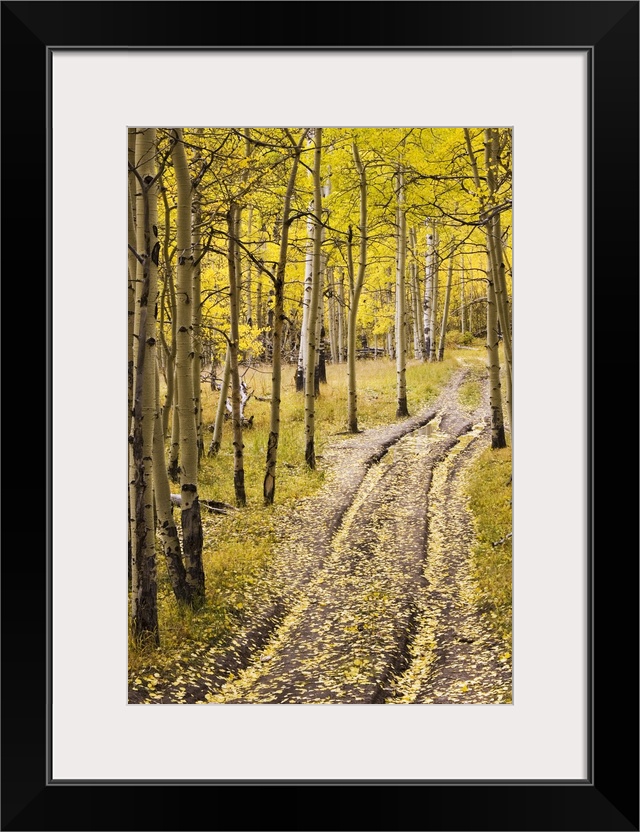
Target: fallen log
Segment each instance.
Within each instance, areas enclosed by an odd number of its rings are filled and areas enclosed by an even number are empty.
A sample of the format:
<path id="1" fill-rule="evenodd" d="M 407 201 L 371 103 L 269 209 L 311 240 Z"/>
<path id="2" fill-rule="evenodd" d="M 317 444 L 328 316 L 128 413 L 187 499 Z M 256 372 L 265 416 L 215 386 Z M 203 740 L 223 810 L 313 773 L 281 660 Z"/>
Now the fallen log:
<path id="1" fill-rule="evenodd" d="M 211 512 L 215 513 L 226 514 L 237 511 L 235 506 L 220 501 L 200 499 L 200 503 L 201 507 L 205 508 Z M 172 493 L 170 496 L 172 506 L 181 506 L 181 495 Z"/>

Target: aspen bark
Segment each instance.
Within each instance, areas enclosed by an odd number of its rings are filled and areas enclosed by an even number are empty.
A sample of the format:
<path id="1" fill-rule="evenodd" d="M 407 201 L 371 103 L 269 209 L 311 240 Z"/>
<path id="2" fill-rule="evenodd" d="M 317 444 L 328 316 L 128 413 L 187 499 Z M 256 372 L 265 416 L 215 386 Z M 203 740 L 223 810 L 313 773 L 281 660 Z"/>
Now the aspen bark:
<path id="1" fill-rule="evenodd" d="M 492 264 L 498 317 L 503 341 L 506 370 L 506 383 L 505 398 L 509 415 L 509 421 L 511 424 L 512 383 L 511 379 L 512 365 L 512 346 L 510 317 L 508 313 L 508 303 L 506 297 L 506 279 L 501 236 L 500 215 L 498 214 L 487 221 L 486 230 L 488 247 Z M 494 205 L 497 186 L 496 178 L 498 166 L 499 140 L 497 128 L 487 128 L 485 132 L 485 165 L 487 172 L 487 180 L 489 191 L 489 207 Z"/>
<path id="2" fill-rule="evenodd" d="M 208 457 L 215 457 L 220 450 L 224 420 L 225 409 L 225 405 L 228 394 L 228 390 L 231 372 L 231 358 L 229 346 L 227 346 L 219 399 L 218 402 L 212 437 L 208 453 Z"/>
<path id="3" fill-rule="evenodd" d="M 198 197 L 194 193 L 193 224 L 191 238 L 193 263 L 192 276 L 193 293 L 192 298 L 192 349 L 193 353 L 192 366 L 193 401 L 196 426 L 196 436 L 198 460 L 204 455 L 204 445 L 202 419 L 201 379 L 202 365 L 202 338 L 201 275 L 201 258 L 202 254 L 201 235 L 201 209 Z"/>
<path id="4" fill-rule="evenodd" d="M 405 311 L 406 302 L 405 291 L 406 245 L 406 224 L 404 200 L 404 174 L 401 166 L 398 172 L 397 237 L 396 297 L 396 364 L 397 386 L 397 403 L 396 418 L 408 417 L 406 378 L 406 346 L 407 338 L 406 334 Z"/>
<path id="5" fill-rule="evenodd" d="M 431 317 L 430 326 L 430 337 L 429 360 L 431 362 L 436 360 L 437 356 L 436 350 L 437 336 L 437 322 L 439 270 L 440 263 L 439 246 L 439 233 L 437 228 L 434 224 L 433 262 L 432 266 L 433 270 L 431 285 L 431 298 L 430 313 Z"/>
<path id="6" fill-rule="evenodd" d="M 244 448 L 242 426 L 241 401 L 239 369 L 239 300 L 238 267 L 239 261 L 237 240 L 240 229 L 239 225 L 240 213 L 237 204 L 232 203 L 227 215 L 228 241 L 228 265 L 230 296 L 230 337 L 229 348 L 230 360 L 232 419 L 234 458 L 234 488 L 236 504 L 241 507 L 246 505 L 246 496 L 244 480 L 244 459 L 243 452 Z"/>
<path id="7" fill-rule="evenodd" d="M 461 334 L 464 335 L 466 331 L 465 325 L 466 323 L 465 291 L 465 272 L 464 259 L 462 256 L 461 261 L 461 277 L 460 300 L 460 318 Z"/>
<path id="8" fill-rule="evenodd" d="M 352 232 L 350 226 L 348 237 L 348 250 L 350 301 L 348 321 L 348 343 L 347 352 L 348 374 L 348 409 L 347 418 L 348 430 L 353 433 L 358 433 L 357 408 L 356 351 L 356 328 L 359 303 L 362 290 L 367 263 L 367 238 L 368 232 L 367 203 L 367 184 L 366 171 L 361 159 L 357 145 L 354 141 L 352 150 L 359 180 L 360 215 L 359 220 L 359 234 L 360 238 L 358 271 L 355 277 L 352 253 Z"/>
<path id="9" fill-rule="evenodd" d="M 169 483 L 164 461 L 164 433 L 162 427 L 162 409 L 159 405 L 159 373 L 156 367 L 156 411 L 153 441 L 153 477 L 157 527 L 160 540 L 164 554 L 169 577 L 176 600 L 180 603 L 191 604 L 191 592 L 186 580 L 186 571 L 184 566 L 178 533 L 171 508 L 171 497 Z"/>
<path id="10" fill-rule="evenodd" d="M 448 272 L 443 313 L 441 325 L 438 352 L 438 360 L 442 361 L 444 357 L 445 342 L 450 300 L 453 269 L 453 252 L 452 250 L 449 260 Z"/>
<path id="11" fill-rule="evenodd" d="M 174 361 L 174 378 L 172 402 L 171 431 L 169 450 L 169 460 L 167 468 L 168 475 L 173 483 L 180 483 L 180 466 L 179 462 L 180 452 L 180 415 L 178 387 L 176 378 L 177 372 Z"/>
<path id="12" fill-rule="evenodd" d="M 197 484 L 198 454 L 192 364 L 193 353 L 192 338 L 192 312 L 193 296 L 191 236 L 191 183 L 181 128 L 175 128 L 175 141 L 172 150 L 177 189 L 177 220 L 176 234 L 177 256 L 176 281 L 176 374 L 178 403 L 180 455 L 181 515 L 183 538 L 183 548 L 187 579 L 194 605 L 201 605 L 205 596 L 205 579 L 202 558 L 203 535 Z"/>
<path id="13" fill-rule="evenodd" d="M 320 174 L 320 170 L 322 147 L 322 128 L 317 127 L 314 132 L 314 169 L 313 173 L 314 191 L 313 217 L 314 225 L 312 283 L 308 317 L 308 344 L 306 357 L 305 378 L 305 461 L 309 468 L 315 469 L 316 465 L 315 444 L 315 362 L 316 355 L 315 328 L 312 324 L 317 319 L 319 295 L 321 263 L 322 223 L 322 194 Z"/>
<path id="14" fill-rule="evenodd" d="M 273 504 L 276 490 L 277 458 L 280 430 L 281 381 L 282 345 L 282 333 L 284 317 L 284 293 L 289 232 L 291 203 L 304 135 L 295 149 L 283 204 L 279 256 L 275 278 L 274 293 L 274 312 L 273 335 L 270 428 L 266 457 L 265 475 L 263 485 L 263 496 L 265 505 Z"/>
<path id="15" fill-rule="evenodd" d="M 421 305 L 419 271 L 417 256 L 417 238 L 415 226 L 409 229 L 409 237 L 411 254 L 410 275 L 410 282 L 412 306 L 414 345 L 414 357 L 421 360 L 423 356 L 424 335 L 423 318 L 421 311 Z"/>
<path id="16" fill-rule="evenodd" d="M 432 342 L 435 337 L 431 330 L 432 320 L 433 288 L 435 256 L 435 233 L 427 233 L 427 243 L 425 273 L 425 288 L 423 306 L 423 314 L 424 348 L 423 357 L 425 361 L 430 359 Z"/>
<path id="17" fill-rule="evenodd" d="M 338 281 L 338 314 L 337 329 L 338 351 L 338 360 L 341 364 L 345 359 L 344 332 L 345 305 L 344 292 L 344 271 L 341 266 L 338 271 L 339 276 Z"/>
<path id="18" fill-rule="evenodd" d="M 157 340 L 155 310 L 157 294 L 157 272 L 159 249 L 157 238 L 157 192 L 155 174 L 155 128 L 137 132 L 136 161 L 138 202 L 136 211 L 137 223 L 137 249 L 141 262 L 141 283 L 138 301 L 137 360 L 135 364 L 135 384 L 133 402 L 132 454 L 134 470 L 135 514 L 135 533 L 132 543 L 132 629 L 135 637 L 159 645 L 157 602 L 157 586 L 153 500 L 153 437 L 156 405 L 155 384 Z"/>
<path id="19" fill-rule="evenodd" d="M 491 447 L 495 449 L 506 447 L 506 441 L 504 428 L 501 391 L 499 353 L 498 320 L 492 268 L 490 257 L 488 257 L 487 269 L 488 273 L 487 286 L 487 347 L 491 418 Z"/>

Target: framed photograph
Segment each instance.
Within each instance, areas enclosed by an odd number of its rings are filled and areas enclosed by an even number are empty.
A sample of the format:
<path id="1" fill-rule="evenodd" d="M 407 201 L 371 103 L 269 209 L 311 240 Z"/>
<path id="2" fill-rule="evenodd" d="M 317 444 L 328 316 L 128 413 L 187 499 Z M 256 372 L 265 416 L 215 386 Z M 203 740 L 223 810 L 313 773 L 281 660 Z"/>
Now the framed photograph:
<path id="1" fill-rule="evenodd" d="M 5 278 L 29 262 L 32 301 L 46 309 L 28 328 L 46 335 L 46 501 L 35 501 L 47 525 L 42 547 L 19 557 L 4 549 L 3 829 L 243 829 L 638 830 L 637 545 L 629 551 L 629 503 L 620 458 L 627 455 L 628 429 L 616 442 L 612 412 L 620 399 L 612 390 L 613 357 L 620 348 L 623 368 L 637 351 L 637 329 L 638 127 L 638 2 L 284 3 L 2 2 L 4 116 L 19 141 L 4 140 Z M 179 704 L 139 707 L 127 692 L 126 504 L 127 458 L 123 450 L 125 330 L 123 270 L 126 228 L 124 160 L 127 127 L 217 127 L 292 124 L 389 128 L 506 128 L 513 142 L 513 507 L 513 697 L 506 703 L 371 708 L 358 704 Z"/>

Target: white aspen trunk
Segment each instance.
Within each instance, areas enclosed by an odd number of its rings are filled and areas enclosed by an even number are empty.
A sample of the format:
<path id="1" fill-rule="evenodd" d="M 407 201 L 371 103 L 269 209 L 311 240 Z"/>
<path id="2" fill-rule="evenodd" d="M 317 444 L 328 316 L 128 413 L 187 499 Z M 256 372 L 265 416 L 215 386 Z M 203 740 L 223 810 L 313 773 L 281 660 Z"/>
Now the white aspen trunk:
<path id="1" fill-rule="evenodd" d="M 305 460 L 310 469 L 316 469 L 315 440 L 315 356 L 316 351 L 315 334 L 315 327 L 311 325 L 317 318 L 319 295 L 321 264 L 322 220 L 322 196 L 320 176 L 320 171 L 322 147 L 322 128 L 315 128 L 314 137 L 315 150 L 314 155 L 314 221 L 312 287 L 309 308 L 308 345 L 306 358 L 305 379 Z"/>
<path id="2" fill-rule="evenodd" d="M 318 300 L 317 316 L 316 317 L 314 342 L 316 346 L 315 355 L 314 378 L 314 389 L 316 397 L 320 394 L 321 368 L 320 369 L 322 348 L 324 346 L 322 337 L 323 323 L 323 288 L 324 270 L 322 267 L 322 262 L 323 258 L 321 253 L 321 267 L 319 273 Z M 324 380 L 326 383 L 326 373 Z"/>
<path id="3" fill-rule="evenodd" d="M 153 442 L 153 480 L 158 532 L 165 558 L 167 570 L 176 600 L 180 603 L 191 604 L 191 593 L 186 580 L 186 572 L 182 558 L 180 542 L 177 529 L 171 508 L 171 497 L 168 477 L 165 466 L 164 453 L 164 434 L 162 428 L 162 409 L 159 405 L 159 373 L 156 366 L 156 400 L 157 404 L 155 418 Z"/>
<path id="4" fill-rule="evenodd" d="M 246 322 L 249 326 L 253 326 L 253 304 L 252 300 L 253 284 L 253 270 L 252 268 L 253 262 L 251 258 L 247 258 L 247 265 L 245 285 L 246 311 Z M 249 205 L 247 211 L 247 218 L 246 241 L 247 246 L 250 247 L 252 238 L 253 212 L 253 206 Z"/>
<path id="5" fill-rule="evenodd" d="M 406 224 L 404 200 L 404 174 L 401 167 L 398 174 L 397 237 L 396 299 L 396 364 L 397 386 L 397 404 L 396 417 L 401 418 L 409 415 L 407 403 L 406 372 L 406 333 L 405 310 L 406 301 L 405 292 L 406 248 Z"/>
<path id="6" fill-rule="evenodd" d="M 161 187 L 164 207 L 164 217 L 165 231 L 163 245 L 164 284 L 160 306 L 161 323 L 160 338 L 165 355 L 166 369 L 165 375 L 167 387 L 165 399 L 162 410 L 163 428 L 164 437 L 168 436 L 169 424 L 169 417 L 174 411 L 176 336 L 176 307 L 175 288 L 169 250 L 169 232 L 171 221 L 170 215 L 171 211 L 165 187 Z M 171 346 L 167 345 L 164 333 L 164 312 L 165 300 L 168 300 L 171 317 Z M 172 481 L 177 482 L 179 477 L 178 464 L 179 452 L 176 448 L 173 468 Z M 176 432 L 176 442 L 178 441 Z"/>
<path id="7" fill-rule="evenodd" d="M 263 485 L 263 496 L 265 505 L 273 504 L 275 496 L 277 468 L 277 457 L 280 429 L 281 379 L 282 347 L 282 333 L 284 318 L 284 293 L 290 221 L 291 205 L 304 134 L 295 148 L 283 205 L 279 256 L 274 287 L 274 312 L 273 335 L 272 380 L 270 419 L 270 430 L 266 455 L 265 475 Z"/>
<path id="8" fill-rule="evenodd" d="M 134 390 L 134 342 L 135 334 L 137 258 L 134 252 L 137 244 L 135 221 L 136 178 L 131 168 L 135 168 L 135 128 L 128 128 L 128 248 L 128 287 L 127 350 L 128 391 L 127 408 L 127 424 L 130 431 L 132 426 Z M 130 445 L 128 455 L 129 503 L 128 514 L 128 572 L 131 579 L 132 563 L 132 549 L 135 532 L 135 493 L 134 489 L 135 475 L 135 470 L 132 447 Z"/>
<path id="9" fill-rule="evenodd" d="M 449 261 L 448 272 L 443 313 L 441 325 L 438 352 L 438 360 L 442 361 L 444 358 L 445 342 L 450 300 L 453 269 L 453 246 Z"/>
<path id="10" fill-rule="evenodd" d="M 181 515 L 183 535 L 183 547 L 188 585 L 191 589 L 193 604 L 200 605 L 204 600 L 205 594 L 204 571 L 202 561 L 203 534 L 197 483 L 198 467 L 198 453 L 194 399 L 192 360 L 193 355 L 192 334 L 192 312 L 193 294 L 191 236 L 191 183 L 181 127 L 174 130 L 175 141 L 172 150 L 177 189 L 177 220 L 176 235 L 177 257 L 176 280 L 176 374 L 178 401 L 180 452 Z"/>
<path id="11" fill-rule="evenodd" d="M 327 284 L 327 314 L 329 341 L 331 358 L 333 364 L 338 363 L 337 344 L 337 330 L 336 307 L 334 272 L 333 267 L 328 267 L 326 272 Z"/>
<path id="12" fill-rule="evenodd" d="M 227 397 L 231 371 L 231 360 L 229 347 L 227 347 L 220 392 L 211 442 L 208 451 L 208 456 L 213 457 L 217 455 L 220 449 L 224 422 L 225 404 Z"/>
<path id="13" fill-rule="evenodd" d="M 353 433 L 358 432 L 357 409 L 356 350 L 356 331 L 358 310 L 367 264 L 368 221 L 367 184 L 366 170 L 362 162 L 357 144 L 353 142 L 352 149 L 355 163 L 359 178 L 359 189 L 360 211 L 358 232 L 360 237 L 358 271 L 355 277 L 352 253 L 352 232 L 350 226 L 348 238 L 348 259 L 350 294 L 350 301 L 348 321 L 348 338 L 347 351 L 348 373 L 348 407 L 347 420 L 348 430 Z"/>
<path id="14" fill-rule="evenodd" d="M 236 504 L 241 507 L 246 505 L 246 495 L 244 481 L 244 469 L 242 421 L 239 369 L 239 300 L 238 269 L 239 261 L 237 240 L 240 230 L 240 212 L 237 204 L 232 204 L 227 215 L 228 241 L 228 263 L 230 298 L 230 341 L 229 345 L 230 359 L 232 418 L 234 454 L 234 488 Z"/>
<path id="15" fill-rule="evenodd" d="M 411 265 L 411 283 L 412 311 L 414 327 L 414 357 L 421 360 L 423 356 L 424 334 L 423 319 L 421 305 L 421 300 L 417 240 L 416 227 L 412 227 L 409 231 L 409 236 L 412 260 Z"/>
<path id="16" fill-rule="evenodd" d="M 500 375 L 498 325 L 498 321 L 491 260 L 489 255 L 487 261 L 488 278 L 487 283 L 487 342 L 488 370 L 490 394 L 491 424 L 491 447 L 495 449 L 506 447 L 506 442 L 503 418 Z"/>
<path id="17" fill-rule="evenodd" d="M 192 346 L 193 350 L 192 369 L 194 400 L 194 411 L 196 423 L 196 434 L 198 462 L 204 454 L 204 443 L 202 421 L 201 376 L 202 368 L 202 335 L 201 326 L 202 316 L 201 293 L 201 261 L 202 253 L 200 224 L 201 220 L 201 211 L 199 202 L 196 197 L 194 201 L 194 208 L 193 217 L 194 223 L 191 240 L 194 266 L 192 272 L 193 293 L 192 300 Z"/>
<path id="18" fill-rule="evenodd" d="M 503 340 L 506 369 L 506 383 L 505 398 L 509 415 L 509 422 L 511 425 L 512 377 L 512 353 L 511 326 L 506 297 L 506 279 L 501 235 L 500 218 L 499 214 L 487 221 L 486 230 L 487 238 L 492 264 L 498 317 Z M 489 192 L 489 206 L 495 205 L 495 193 L 497 186 L 496 178 L 498 167 L 499 139 L 497 128 L 485 129 L 485 162 Z"/>
<path id="19" fill-rule="evenodd" d="M 344 271 L 343 267 L 339 267 L 338 274 L 338 312 L 337 329 L 338 351 L 338 362 L 343 363 L 345 359 L 344 326 L 345 312 L 344 281 Z"/>
<path id="20" fill-rule="evenodd" d="M 460 316 L 461 334 L 464 335 L 466 331 L 465 325 L 466 325 L 465 288 L 465 273 L 464 256 L 461 259 L 461 278 L 460 301 Z"/>
<path id="21" fill-rule="evenodd" d="M 440 265 L 439 250 L 439 233 L 437 228 L 434 223 L 433 238 L 433 261 L 432 266 L 433 270 L 431 284 L 431 297 L 430 312 L 431 316 L 430 327 L 430 338 L 429 361 L 436 361 L 437 357 L 436 347 L 437 341 L 437 319 L 438 297 L 439 265 Z"/>
<path id="22" fill-rule="evenodd" d="M 313 258 L 315 226 L 311 216 L 307 221 L 307 254 L 305 262 L 305 274 L 302 299 L 303 313 L 298 363 L 296 377 L 296 390 L 301 392 L 304 388 L 304 380 L 306 376 L 309 336 L 309 315 L 313 283 Z M 308 211 L 313 212 L 313 202 Z"/>
<path id="23" fill-rule="evenodd" d="M 168 474 L 171 480 L 175 483 L 180 483 L 180 477 L 179 455 L 180 447 L 180 414 L 178 400 L 179 397 L 176 377 L 175 362 L 174 365 L 174 387 L 172 403 L 171 432 L 169 451 L 169 460 L 167 468 Z"/>
<path id="24" fill-rule="evenodd" d="M 435 252 L 435 241 L 433 233 L 427 233 L 427 240 L 425 274 L 425 288 L 423 306 L 424 349 L 423 356 L 424 360 L 430 360 L 431 344 L 434 337 L 431 329 L 432 319 L 433 287 L 433 283 Z"/>
<path id="25" fill-rule="evenodd" d="M 159 252 L 157 237 L 157 191 L 155 175 L 155 128 L 138 132 L 136 141 L 137 221 L 137 249 L 139 257 L 141 283 L 138 298 L 137 358 L 135 362 L 135 385 L 133 399 L 132 455 L 135 474 L 133 484 L 135 495 L 135 534 L 132 541 L 132 629 L 135 637 L 159 645 L 157 602 L 157 583 L 155 549 L 155 522 L 153 506 L 153 439 L 156 403 L 155 384 L 157 341 L 155 309 L 157 296 L 157 271 Z"/>

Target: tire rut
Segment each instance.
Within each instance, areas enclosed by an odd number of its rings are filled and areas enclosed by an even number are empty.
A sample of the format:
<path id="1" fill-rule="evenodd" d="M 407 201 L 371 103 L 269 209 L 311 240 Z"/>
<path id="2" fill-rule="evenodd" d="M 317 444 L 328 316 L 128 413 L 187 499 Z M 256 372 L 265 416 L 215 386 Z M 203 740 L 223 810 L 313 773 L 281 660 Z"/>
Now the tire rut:
<path id="1" fill-rule="evenodd" d="M 426 507 L 433 476 L 447 460 L 462 437 L 469 434 L 469 444 L 475 441 L 484 427 L 460 411 L 455 393 L 466 374 L 462 371 L 440 403 L 443 408 L 428 421 L 391 444 L 354 487 L 350 479 L 349 505 L 336 524 L 314 525 L 316 537 L 306 540 L 314 562 L 311 572 L 303 568 L 306 580 L 300 581 L 295 598 L 272 637 L 240 675 L 208 701 L 234 703 L 369 703 L 391 701 L 399 675 L 407 671 L 412 649 L 423 629 L 424 607 L 429 585 L 425 572 L 425 556 L 429 516 Z"/>

